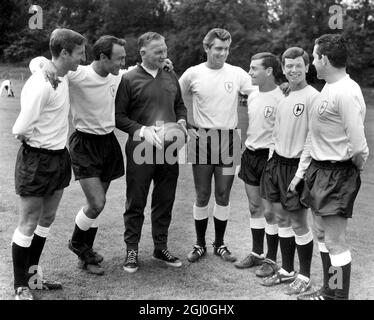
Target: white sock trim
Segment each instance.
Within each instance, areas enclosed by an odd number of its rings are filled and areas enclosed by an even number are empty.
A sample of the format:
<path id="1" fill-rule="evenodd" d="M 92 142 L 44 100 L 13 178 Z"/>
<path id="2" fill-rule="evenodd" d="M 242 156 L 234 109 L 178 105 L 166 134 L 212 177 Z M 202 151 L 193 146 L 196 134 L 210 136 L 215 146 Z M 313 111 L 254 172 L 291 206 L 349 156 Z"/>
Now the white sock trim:
<path id="1" fill-rule="evenodd" d="M 298 278 L 302 280 L 303 280 L 303 281 L 308 283 L 310 280 L 309 278 L 300 274 L 298 274 L 297 278 Z"/>
<path id="2" fill-rule="evenodd" d="M 292 227 L 283 228 L 279 227 L 278 232 L 279 237 L 284 238 L 290 238 L 295 236 L 294 232 Z"/>
<path id="3" fill-rule="evenodd" d="M 253 229 L 265 229 L 265 224 L 266 222 L 264 217 L 260 217 L 262 218 L 250 218 L 250 228 Z"/>
<path id="4" fill-rule="evenodd" d="M 309 228 L 309 231 L 305 234 L 300 236 L 296 235 L 295 236 L 295 241 L 297 245 L 301 246 L 306 245 L 313 241 L 313 234 L 311 230 Z"/>
<path id="5" fill-rule="evenodd" d="M 352 260 L 350 251 L 349 250 L 342 253 L 341 254 L 335 255 L 330 254 L 330 257 L 332 266 L 337 267 L 341 267 L 346 265 L 350 263 Z"/>
<path id="6" fill-rule="evenodd" d="M 100 215 L 95 219 L 94 220 L 94 221 L 91 226 L 90 228 L 98 228 L 99 224 L 99 219 Z"/>
<path id="7" fill-rule="evenodd" d="M 34 234 L 35 234 L 41 237 L 46 238 L 47 238 L 48 235 L 50 230 L 50 227 L 43 227 L 39 225 L 38 224 L 34 232 Z"/>
<path id="8" fill-rule="evenodd" d="M 279 273 L 282 273 L 280 274 L 290 276 L 295 274 L 295 271 L 288 272 L 284 269 L 282 267 L 280 270 L 279 268 Z"/>
<path id="9" fill-rule="evenodd" d="M 21 247 L 27 248 L 31 246 L 32 238 L 33 240 L 33 235 L 31 236 L 27 236 L 20 232 L 20 231 L 17 227 L 16 230 L 15 230 L 12 238 L 12 242 L 16 244 Z"/>
<path id="10" fill-rule="evenodd" d="M 82 208 L 78 213 L 76 217 L 75 222 L 77 225 L 82 231 L 86 231 L 90 228 L 93 223 L 95 219 L 91 219 L 86 216 Z"/>
<path id="11" fill-rule="evenodd" d="M 195 220 L 199 220 L 198 221 L 207 219 L 209 216 L 208 205 L 205 207 L 197 207 L 195 203 L 194 202 L 193 209 L 193 216 Z"/>
<path id="12" fill-rule="evenodd" d="M 318 242 L 319 251 L 325 253 L 329 253 L 329 251 L 326 246 L 326 244 L 322 242 Z"/>
<path id="13" fill-rule="evenodd" d="M 260 258 L 264 259 L 265 257 L 263 253 L 262 254 L 258 254 L 252 251 L 251 254 L 258 258 Z"/>
<path id="14" fill-rule="evenodd" d="M 227 221 L 229 219 L 230 213 L 230 204 L 227 205 L 229 206 L 221 206 L 216 203 L 215 203 L 213 211 L 213 216 L 219 220 L 223 221 Z"/>
<path id="15" fill-rule="evenodd" d="M 278 233 L 278 229 L 279 229 L 277 224 L 273 224 L 273 225 L 266 223 L 265 226 L 265 233 L 269 235 L 277 235 Z"/>

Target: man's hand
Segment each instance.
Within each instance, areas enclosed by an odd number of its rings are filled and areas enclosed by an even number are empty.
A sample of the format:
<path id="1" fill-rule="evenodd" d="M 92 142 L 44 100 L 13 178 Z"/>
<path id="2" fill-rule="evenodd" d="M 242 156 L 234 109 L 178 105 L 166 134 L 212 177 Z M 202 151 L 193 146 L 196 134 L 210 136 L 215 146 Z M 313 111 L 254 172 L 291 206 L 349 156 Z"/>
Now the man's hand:
<path id="1" fill-rule="evenodd" d="M 44 62 L 42 67 L 41 68 L 41 69 L 46 80 L 47 81 L 49 81 L 54 89 L 56 89 L 58 85 L 61 81 L 58 78 L 57 74 L 57 70 L 55 66 L 52 62 L 48 60 L 49 61 Z"/>
<path id="2" fill-rule="evenodd" d="M 169 72 L 173 71 L 174 67 L 173 68 L 173 64 L 171 60 L 167 58 L 167 59 L 164 60 L 164 62 L 163 69 L 164 69 Z"/>
<path id="3" fill-rule="evenodd" d="M 297 193 L 296 188 L 298 184 L 299 184 L 302 179 L 296 176 L 292 179 L 292 180 L 287 190 L 288 191 L 290 191 L 292 193 Z"/>
<path id="4" fill-rule="evenodd" d="M 161 150 L 162 148 L 162 142 L 157 133 L 161 128 L 162 127 L 152 126 L 147 126 L 149 127 L 145 127 L 143 134 L 144 137 L 146 141 L 153 145 L 157 148 Z"/>
<path id="5" fill-rule="evenodd" d="M 21 141 L 22 142 L 28 141 L 27 140 L 27 138 L 23 135 L 15 135 L 15 138 Z"/>
<path id="6" fill-rule="evenodd" d="M 196 127 L 195 127 L 192 125 L 188 123 L 187 124 L 188 134 L 190 137 L 191 138 L 195 139 L 199 138 L 199 133 L 197 131 Z"/>
<path id="7" fill-rule="evenodd" d="M 291 91 L 291 89 L 288 82 L 283 82 L 285 83 L 282 83 L 279 87 L 282 91 L 283 94 L 287 97 Z"/>

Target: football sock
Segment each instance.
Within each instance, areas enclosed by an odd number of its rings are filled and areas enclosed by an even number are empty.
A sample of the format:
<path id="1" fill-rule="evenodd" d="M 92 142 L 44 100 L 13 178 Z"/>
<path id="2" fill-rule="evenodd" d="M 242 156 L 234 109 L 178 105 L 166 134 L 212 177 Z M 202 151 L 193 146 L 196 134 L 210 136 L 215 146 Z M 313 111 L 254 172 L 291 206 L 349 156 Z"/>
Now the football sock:
<path id="1" fill-rule="evenodd" d="M 334 285 L 335 289 L 335 300 L 348 300 L 349 298 L 350 281 L 351 269 L 351 254 L 349 250 L 337 255 L 330 255 L 331 262 L 333 267 L 335 267 L 336 271 L 336 277 L 335 281 L 331 281 L 335 274 L 330 276 L 329 285 Z"/>
<path id="2" fill-rule="evenodd" d="M 263 249 L 265 230 L 265 218 L 250 218 L 250 222 L 252 237 L 252 252 L 262 256 L 263 253 Z"/>
<path id="3" fill-rule="evenodd" d="M 200 246 L 205 247 L 206 244 L 205 237 L 206 232 L 208 223 L 208 206 L 202 207 L 197 207 L 194 203 L 193 210 L 193 214 L 195 225 L 197 240 L 196 244 Z"/>
<path id="4" fill-rule="evenodd" d="M 39 264 L 40 257 L 44 247 L 50 228 L 48 227 L 43 227 L 39 225 L 37 225 L 36 229 L 34 232 L 34 236 L 31 243 L 29 257 L 29 264 L 28 277 L 30 277 L 37 272 L 37 267 Z M 36 269 L 31 270 L 30 271 L 30 267 L 34 267 Z"/>
<path id="5" fill-rule="evenodd" d="M 278 226 L 277 224 L 273 225 L 266 224 L 265 227 L 266 238 L 267 244 L 267 251 L 266 258 L 267 258 L 275 262 L 276 262 L 278 246 L 279 239 L 278 234 Z"/>
<path id="6" fill-rule="evenodd" d="M 12 255 L 14 278 L 14 288 L 23 287 L 28 287 L 28 277 L 27 277 L 29 261 L 30 248 L 33 236 L 28 237 L 20 232 L 18 227 L 13 234 L 12 243 Z"/>
<path id="7" fill-rule="evenodd" d="M 287 227 L 289 228 L 279 228 L 279 240 L 282 259 L 282 267 L 285 271 L 290 272 L 294 271 L 294 258 L 296 247 L 295 239 L 294 234 L 292 227 Z"/>
<path id="8" fill-rule="evenodd" d="M 311 264 L 313 252 L 313 234 L 311 230 L 309 230 L 305 235 L 299 236 L 295 235 L 295 240 L 298 254 L 299 258 L 299 265 L 300 267 L 299 274 L 307 278 L 310 278 L 310 274 Z"/>

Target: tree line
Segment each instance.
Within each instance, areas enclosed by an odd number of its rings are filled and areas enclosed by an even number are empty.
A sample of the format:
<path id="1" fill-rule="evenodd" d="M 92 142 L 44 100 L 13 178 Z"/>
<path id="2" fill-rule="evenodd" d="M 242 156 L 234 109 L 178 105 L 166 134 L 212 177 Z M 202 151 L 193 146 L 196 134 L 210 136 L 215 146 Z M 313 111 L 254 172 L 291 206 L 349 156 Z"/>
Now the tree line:
<path id="1" fill-rule="evenodd" d="M 202 46 L 202 40 L 207 31 L 214 27 L 224 28 L 230 31 L 233 41 L 228 62 L 248 69 L 250 57 L 257 52 L 270 51 L 280 56 L 288 46 L 301 46 L 311 55 L 315 38 L 325 33 L 343 33 L 348 40 L 350 53 L 348 73 L 363 86 L 374 86 L 374 1 L 370 0 L 196 0 L 58 0 L 54 1 L 42 0 L 1 0 L 0 5 L 0 62 L 28 62 L 33 56 L 42 55 L 49 57 L 48 40 L 51 31 L 57 27 L 71 28 L 85 35 L 90 45 L 101 35 L 110 34 L 126 39 L 127 65 L 131 65 L 140 60 L 137 45 L 137 37 L 146 31 L 155 31 L 165 35 L 169 51 L 169 56 L 174 63 L 176 72 L 181 73 L 190 66 L 204 61 L 205 56 Z M 28 11 L 32 4 L 37 4 L 42 10 L 42 29 L 30 29 L 29 22 L 34 13 Z M 313 67 L 309 75 L 310 80 L 316 79 Z"/>

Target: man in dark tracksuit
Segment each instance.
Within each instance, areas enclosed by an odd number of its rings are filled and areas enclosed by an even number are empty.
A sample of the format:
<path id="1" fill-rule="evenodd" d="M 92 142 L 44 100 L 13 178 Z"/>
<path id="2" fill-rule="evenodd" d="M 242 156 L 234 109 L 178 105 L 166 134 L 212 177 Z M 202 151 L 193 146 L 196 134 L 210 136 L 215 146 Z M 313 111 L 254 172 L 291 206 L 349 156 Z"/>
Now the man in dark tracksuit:
<path id="1" fill-rule="evenodd" d="M 174 73 L 165 71 L 162 68 L 164 61 L 167 57 L 167 48 L 163 36 L 153 32 L 149 32 L 142 35 L 138 41 L 142 63 L 132 70 L 123 75 L 116 97 L 116 127 L 130 135 L 126 144 L 127 174 L 126 210 L 124 214 L 124 221 L 125 227 L 124 238 L 127 248 L 127 257 L 123 267 L 125 271 L 132 273 L 138 269 L 138 249 L 144 217 L 144 211 L 151 182 L 153 179 L 154 185 L 152 196 L 152 234 L 155 248 L 153 257 L 164 262 L 170 266 L 179 267 L 183 264 L 178 258 L 171 255 L 167 248 L 167 239 L 179 171 L 178 163 L 171 164 L 166 161 L 156 161 L 156 154 L 164 151 L 161 144 L 161 140 L 157 134 L 160 129 L 157 125 L 161 122 L 177 122 L 181 125 L 181 129 L 186 133 L 186 119 L 187 111 L 182 100 L 178 81 Z M 142 163 L 136 148 L 143 146 L 147 142 L 151 144 L 151 160 Z"/>

